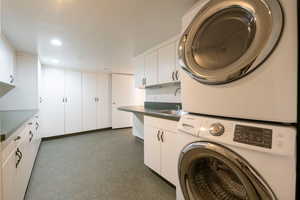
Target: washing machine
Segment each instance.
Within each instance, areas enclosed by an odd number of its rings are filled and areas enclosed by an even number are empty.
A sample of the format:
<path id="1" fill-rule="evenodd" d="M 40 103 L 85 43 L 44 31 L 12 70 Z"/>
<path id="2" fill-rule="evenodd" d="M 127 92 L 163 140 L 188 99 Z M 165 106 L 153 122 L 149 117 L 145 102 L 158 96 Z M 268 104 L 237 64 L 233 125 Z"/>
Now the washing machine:
<path id="1" fill-rule="evenodd" d="M 182 77 L 182 97 L 183 109 L 188 112 L 218 116 L 276 122 L 297 123 L 297 91 L 298 57 L 298 37 L 297 0 L 199 0 L 196 5 L 183 17 L 183 30 L 178 49 L 180 64 L 183 70 Z"/>
<path id="2" fill-rule="evenodd" d="M 199 116 L 187 114 L 183 115 L 178 125 L 178 132 L 177 145 L 181 149 L 178 154 L 178 169 L 177 200 L 227 200 L 231 199 L 248 200 L 294 200 L 296 188 L 296 128 L 289 126 L 282 126 L 251 122 Z"/>

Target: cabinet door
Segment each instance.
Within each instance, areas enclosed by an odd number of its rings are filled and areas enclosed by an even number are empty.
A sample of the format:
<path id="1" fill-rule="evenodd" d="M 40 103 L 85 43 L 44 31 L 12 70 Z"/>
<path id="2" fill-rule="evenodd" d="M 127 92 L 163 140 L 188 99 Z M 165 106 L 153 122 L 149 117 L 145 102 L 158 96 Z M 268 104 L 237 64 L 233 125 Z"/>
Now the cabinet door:
<path id="1" fill-rule="evenodd" d="M 80 132 L 82 131 L 82 80 L 81 73 L 79 72 L 69 71 L 65 71 L 65 98 L 66 96 L 65 105 L 65 134 Z"/>
<path id="2" fill-rule="evenodd" d="M 112 74 L 112 123 L 112 127 L 113 129 L 120 128 L 132 127 L 132 113 L 121 111 L 117 108 L 124 106 L 127 106 L 134 105 L 134 77 L 131 75 L 116 74 Z"/>
<path id="3" fill-rule="evenodd" d="M 175 185 L 177 182 L 177 168 L 178 164 L 177 157 L 176 136 L 176 133 L 165 131 L 163 131 L 161 147 L 161 173 L 162 177 L 163 177 L 171 183 Z"/>
<path id="4" fill-rule="evenodd" d="M 65 112 L 63 99 L 64 101 L 64 71 L 56 68 L 46 67 L 48 68 L 44 68 L 43 75 L 43 100 L 41 104 L 40 114 L 41 120 L 41 134 L 45 137 L 60 135 L 64 134 L 65 130 L 64 129 L 64 121 L 65 117 L 64 114 Z"/>
<path id="5" fill-rule="evenodd" d="M 176 46 L 175 42 L 173 42 L 159 49 L 158 53 L 159 57 L 158 62 L 158 71 L 159 83 L 165 83 L 175 81 L 175 65 L 176 61 L 175 46 Z"/>
<path id="6" fill-rule="evenodd" d="M 178 51 L 179 40 L 176 41 L 175 52 L 176 57 L 175 72 L 176 73 L 175 76 L 177 81 L 180 81 L 181 79 L 181 74 L 180 76 L 181 71 L 181 67 L 179 62 L 179 58 Z"/>
<path id="7" fill-rule="evenodd" d="M 33 146 L 30 140 L 29 128 L 23 131 L 25 131 L 24 138 L 23 142 L 20 144 L 18 148 L 22 155 L 21 159 L 18 166 L 17 167 L 17 174 L 15 186 L 15 191 L 17 194 L 17 198 L 18 200 L 23 199 L 26 191 L 30 176 L 33 165 L 33 158 L 34 160 L 33 153 Z"/>
<path id="8" fill-rule="evenodd" d="M 107 74 L 98 74 L 97 77 L 97 128 L 100 129 L 107 128 L 112 126 L 111 117 L 111 75 Z"/>
<path id="9" fill-rule="evenodd" d="M 2 194 L 3 200 L 19 200 L 17 199 L 16 184 L 17 172 L 16 165 L 17 157 L 16 159 L 15 151 L 11 151 L 13 152 L 4 160 L 3 159 L 2 168 L 2 182 L 3 196 Z"/>
<path id="10" fill-rule="evenodd" d="M 145 57 L 144 55 L 140 55 L 133 59 L 133 65 L 135 69 L 135 88 L 143 88 L 145 85 L 144 81 L 145 75 Z"/>
<path id="11" fill-rule="evenodd" d="M 153 85 L 158 83 L 158 55 L 157 51 L 153 51 L 155 52 L 150 53 L 145 56 L 145 69 L 146 85 Z"/>
<path id="12" fill-rule="evenodd" d="M 9 84 L 14 84 L 15 77 L 14 76 L 15 58 L 14 50 L 13 49 L 4 36 L 0 34 L 0 77 L 0 82 L 3 82 Z"/>
<path id="13" fill-rule="evenodd" d="M 160 156 L 161 148 L 161 144 L 159 140 L 159 129 L 149 126 L 145 126 L 144 129 L 144 162 L 146 166 L 147 166 L 159 174 L 160 174 L 161 164 L 161 154 Z"/>
<path id="14" fill-rule="evenodd" d="M 84 73 L 82 78 L 83 78 L 82 82 L 83 96 L 83 123 L 83 130 L 86 131 L 93 130 L 97 129 L 97 104 L 96 100 L 97 94 L 97 76 L 96 74 L 88 73 Z"/>

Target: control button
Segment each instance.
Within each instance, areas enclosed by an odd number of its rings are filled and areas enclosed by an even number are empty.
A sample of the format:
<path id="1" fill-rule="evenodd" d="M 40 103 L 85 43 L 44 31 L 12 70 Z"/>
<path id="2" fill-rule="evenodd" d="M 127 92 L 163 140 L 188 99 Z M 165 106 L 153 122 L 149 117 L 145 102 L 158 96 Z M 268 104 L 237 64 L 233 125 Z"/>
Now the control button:
<path id="1" fill-rule="evenodd" d="M 220 123 L 215 123 L 211 125 L 209 131 L 210 134 L 214 136 L 220 136 L 224 134 L 225 130 L 224 126 Z"/>

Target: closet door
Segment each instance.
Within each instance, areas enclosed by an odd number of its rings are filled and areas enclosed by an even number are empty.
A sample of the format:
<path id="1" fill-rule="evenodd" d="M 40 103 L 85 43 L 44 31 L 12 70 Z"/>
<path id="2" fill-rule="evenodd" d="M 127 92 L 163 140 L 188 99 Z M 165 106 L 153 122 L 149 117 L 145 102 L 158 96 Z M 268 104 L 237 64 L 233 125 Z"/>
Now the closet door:
<path id="1" fill-rule="evenodd" d="M 64 102 L 64 70 L 57 69 L 55 68 L 45 67 L 43 71 L 44 74 L 43 79 L 43 97 L 42 101 L 40 105 L 41 107 L 40 111 L 41 115 L 41 133 L 43 137 L 48 137 L 52 136 L 61 135 L 65 133 L 64 124 L 65 117 Z"/>
<path id="2" fill-rule="evenodd" d="M 82 77 L 80 72 L 69 71 L 65 71 L 65 124 L 65 134 L 80 132 L 82 131 Z"/>
<path id="3" fill-rule="evenodd" d="M 132 113 L 121 111 L 117 108 L 124 106 L 127 106 L 134 105 L 134 77 L 131 75 L 112 74 L 112 127 L 113 129 L 120 128 L 132 127 Z"/>
<path id="4" fill-rule="evenodd" d="M 100 129 L 107 128 L 112 126 L 111 123 L 111 75 L 107 74 L 98 74 L 97 77 L 97 124 L 97 128 Z"/>
<path id="5" fill-rule="evenodd" d="M 96 74 L 88 73 L 84 73 L 82 78 L 83 78 L 82 82 L 83 96 L 82 100 L 83 100 L 83 131 L 86 131 L 93 130 L 97 129 L 97 76 Z"/>

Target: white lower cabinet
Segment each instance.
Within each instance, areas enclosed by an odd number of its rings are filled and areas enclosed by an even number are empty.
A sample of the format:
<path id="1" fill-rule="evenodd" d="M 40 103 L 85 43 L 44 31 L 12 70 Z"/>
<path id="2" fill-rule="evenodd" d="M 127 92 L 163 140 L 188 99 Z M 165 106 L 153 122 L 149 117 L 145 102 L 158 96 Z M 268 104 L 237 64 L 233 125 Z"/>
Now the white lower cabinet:
<path id="1" fill-rule="evenodd" d="M 41 140 L 39 134 L 38 125 L 39 123 L 36 117 L 35 117 L 25 124 L 14 134 L 8 139 L 7 143 L 1 152 L 2 162 L 1 171 L 2 169 L 2 180 L 0 180 L 2 183 L 2 200 L 20 200 L 24 199 L 24 197 L 30 177 L 31 173 L 38 150 L 39 146 Z"/>
<path id="2" fill-rule="evenodd" d="M 161 170 L 161 143 L 158 139 L 158 133 L 159 129 L 149 126 L 145 126 L 144 135 L 144 161 L 145 165 L 146 165 L 159 174 L 160 174 Z"/>
<path id="3" fill-rule="evenodd" d="M 177 157 L 176 138 L 177 132 L 176 134 L 177 122 L 175 121 L 167 120 L 158 118 L 145 116 L 144 123 L 144 164 L 153 170 L 174 185 L 176 184 L 177 180 Z"/>

